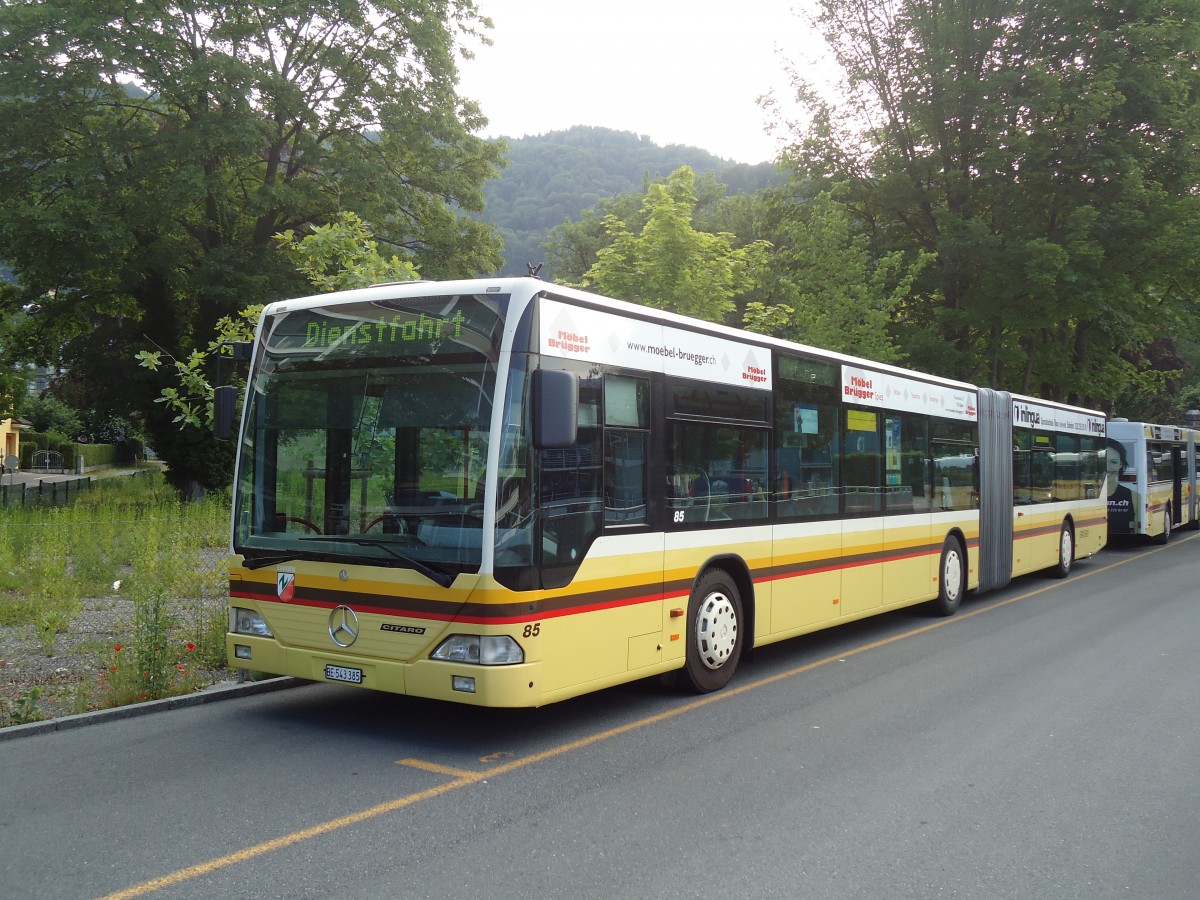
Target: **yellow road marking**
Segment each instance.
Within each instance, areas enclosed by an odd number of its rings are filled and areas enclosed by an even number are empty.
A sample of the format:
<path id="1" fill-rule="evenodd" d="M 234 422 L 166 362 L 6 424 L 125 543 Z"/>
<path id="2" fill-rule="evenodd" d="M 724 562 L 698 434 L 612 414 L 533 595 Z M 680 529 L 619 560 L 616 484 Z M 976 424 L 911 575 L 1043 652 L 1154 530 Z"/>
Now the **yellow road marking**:
<path id="1" fill-rule="evenodd" d="M 482 780 L 482 775 L 466 778 L 457 778 L 435 787 L 408 795 L 252 846 L 222 857 L 135 885 L 127 889 L 106 895 L 105 900 L 136 897 L 190 880 L 218 870 L 380 816 L 450 792 L 460 787 Z"/>
<path id="2" fill-rule="evenodd" d="M 432 762 L 413 758 L 397 760 L 397 764 L 433 773 L 446 775 L 456 778 L 473 779 L 477 773 Z"/>
<path id="3" fill-rule="evenodd" d="M 410 794 L 264 842 L 206 862 L 170 873 L 104 896 L 101 900 L 127 900 L 169 887 L 266 854 L 444 795 L 461 788 L 567 754 L 749 692 L 795 677 L 826 665 L 972 618 L 1042 594 L 1068 582 L 1056 581 L 1045 586 L 984 607 L 810 662 L 779 673 L 693 700 L 678 707 L 513 760 L 480 772 L 471 772 L 414 759 L 399 760 L 401 764 L 433 773 L 452 776 L 452 780 L 431 788 Z M 1194 535 L 1183 540 L 1110 563 L 1092 571 L 1073 574 L 1072 582 L 1088 578 L 1194 539 Z"/>

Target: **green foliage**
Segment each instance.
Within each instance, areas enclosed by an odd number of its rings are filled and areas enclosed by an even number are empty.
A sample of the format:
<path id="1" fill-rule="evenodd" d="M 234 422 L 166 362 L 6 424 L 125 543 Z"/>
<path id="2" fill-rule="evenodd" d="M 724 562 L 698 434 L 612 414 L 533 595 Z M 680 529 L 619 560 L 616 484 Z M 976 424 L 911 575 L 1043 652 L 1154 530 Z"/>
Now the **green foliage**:
<path id="1" fill-rule="evenodd" d="M 22 592 L 30 597 L 36 610 L 35 626 L 44 654 L 52 657 L 58 633 L 66 628 L 81 609 L 79 584 L 69 563 L 70 531 L 59 524 L 68 517 L 60 507 L 46 511 L 46 525 L 36 542 L 27 548 L 19 559 L 25 581 Z"/>
<path id="2" fill-rule="evenodd" d="M 185 359 L 172 359 L 162 350 L 141 351 L 135 355 L 141 367 L 158 372 L 169 358 L 175 383 L 164 387 L 155 401 L 171 414 L 176 433 L 163 432 L 158 449 L 161 456 L 174 461 L 168 475 L 180 490 L 189 493 L 193 485 L 206 490 L 227 486 L 232 470 L 232 452 L 228 443 L 214 440 L 209 432 L 213 419 L 213 387 L 207 373 L 213 370 L 213 360 L 232 355 L 232 342 L 252 340 L 261 306 L 252 306 L 216 322 L 215 336 L 206 348 L 193 350 Z M 333 225 L 315 227 L 300 240 L 291 229 L 274 238 L 286 257 L 320 290 L 340 290 L 367 286 L 373 283 L 416 279 L 417 273 L 410 260 L 394 255 L 385 259 L 361 217 L 345 211 Z M 241 387 L 244 383 L 231 364 L 225 364 L 225 383 Z"/>
<path id="3" fill-rule="evenodd" d="M 612 219 L 626 223 L 627 228 L 638 229 L 644 225 L 643 205 L 644 191 L 619 195 L 599 202 L 596 208 L 584 210 L 577 221 L 566 221 L 551 230 L 544 240 L 546 267 L 541 275 L 565 284 L 581 284 L 585 282 L 587 274 L 597 262 L 599 252 L 610 244 L 611 239 L 604 223 Z"/>
<path id="4" fill-rule="evenodd" d="M 911 264 L 899 250 L 878 258 L 871 250 L 869 237 L 855 226 L 851 210 L 841 201 L 839 190 L 822 192 L 803 203 L 795 203 L 791 189 L 762 195 L 761 199 L 775 249 L 768 275 L 770 304 L 755 300 L 748 304 L 743 320 L 746 328 L 827 349 L 891 363 L 902 362 L 903 354 L 896 344 L 891 326 L 906 302 L 912 302 L 914 282 L 934 256 L 919 251 Z"/>
<path id="5" fill-rule="evenodd" d="M 276 240 L 286 256 L 319 292 L 335 291 L 369 286 L 376 283 L 415 280 L 419 275 L 411 259 L 403 259 L 394 254 L 388 258 L 382 255 L 365 222 L 352 212 L 342 212 L 336 223 L 315 227 L 301 239 L 297 240 L 294 231 L 290 229 L 276 236 Z"/>
<path id="6" fill-rule="evenodd" d="M 164 475 L 181 497 L 192 500 L 214 492 L 226 491 L 230 485 L 234 459 L 234 442 L 217 440 L 208 428 L 172 424 L 169 428 L 159 419 L 160 437 L 154 448 L 159 457 L 170 461 Z M 155 410 L 149 418 L 154 423 L 160 414 L 163 421 L 170 415 Z"/>
<path id="7" fill-rule="evenodd" d="M 0 364 L 0 421 L 16 414 L 27 395 L 28 378 L 24 367 Z M 0 305 L 0 349 L 10 344 L 9 332 L 11 327 L 3 318 L 3 307 Z"/>
<path id="8" fill-rule="evenodd" d="M 10 701 L 6 700 L 0 706 L 0 727 L 28 724 L 45 720 L 45 715 L 41 707 L 41 689 L 35 686 L 27 691 L 19 694 Z"/>
<path id="9" fill-rule="evenodd" d="M 35 432 L 57 432 L 74 437 L 81 432 L 82 426 L 79 414 L 62 401 L 52 396 L 47 395 L 43 397 L 30 397 L 25 399 L 20 408 L 21 415 L 30 421 Z"/>
<path id="10" fill-rule="evenodd" d="M 44 655 L 53 658 L 58 634 L 67 630 L 73 618 L 73 613 L 78 611 L 59 608 L 44 610 L 39 616 L 36 625 L 39 639 Z"/>
<path id="11" fill-rule="evenodd" d="M 91 707 L 110 708 L 190 693 L 204 686 L 202 681 L 189 663 L 195 656 L 196 646 L 191 643 L 177 647 L 167 633 L 153 631 L 139 632 L 141 643 L 132 648 L 118 642 L 104 653 L 102 671 L 97 680 L 98 691 L 94 695 L 86 683 L 80 686 L 80 694 L 88 699 L 80 705 L 85 709 Z"/>
<path id="12" fill-rule="evenodd" d="M 1112 409 L 1119 396 L 1161 388 L 1170 355 L 1153 351 L 1157 342 L 1195 334 L 1196 226 L 1200 214 L 1197 98 L 1200 86 L 1200 22 L 1177 5 L 1140 1 L 1112 9 L 1081 0 L 1043 6 L 1004 0 L 983 4 L 821 0 L 814 21 L 843 69 L 848 90 L 834 102 L 824 101 L 799 77 L 794 86 L 811 113 L 789 156 L 797 173 L 820 182 L 844 182 L 846 201 L 878 261 L 898 252 L 920 265 L 923 253 L 930 256 L 897 312 L 896 334 L 914 365 L 944 374 Z"/>
<path id="13" fill-rule="evenodd" d="M 191 3 L 126 4 L 101 0 L 68 0 L 58 3 L 0 5 L 0 239 L 17 281 L 0 288 L 0 306 L 11 320 L 3 347 L 6 358 L 54 365 L 67 373 L 80 407 L 135 420 L 170 381 L 132 359 L 135 349 L 149 345 L 178 361 L 211 342 L 218 322 L 251 304 L 297 294 L 305 284 L 274 240 L 274 234 L 332 223 L 346 210 L 357 212 L 391 254 L 416 260 L 427 278 L 495 271 L 499 264 L 498 242 L 488 227 L 470 216 L 482 210 L 482 185 L 499 167 L 504 147 L 476 136 L 485 123 L 475 105 L 457 95 L 457 55 L 486 26 L 471 0 L 364 0 L 330 5 Z M 167 416 L 147 421 L 156 450 L 165 447 L 164 432 L 179 427 Z M 198 453 L 167 460 L 184 480 Z"/>
<path id="14" fill-rule="evenodd" d="M 16 593 L 20 585 L 16 572 L 10 569 L 0 574 L 0 627 L 7 627 L 33 624 L 36 620 L 38 610 L 36 602 L 27 595 Z"/>
<path id="15" fill-rule="evenodd" d="M 85 429 L 91 440 L 98 444 L 125 444 L 130 442 L 140 444 L 141 432 L 140 427 L 128 419 L 118 416 L 105 416 L 83 414 Z"/>
<path id="16" fill-rule="evenodd" d="M 234 342 L 252 340 L 261 305 L 247 307 L 234 316 L 222 317 L 216 324 L 214 337 L 204 350 L 194 350 L 185 359 L 174 359 L 161 350 L 152 351 L 142 350 L 134 356 L 142 367 L 157 372 L 164 366 L 164 356 L 170 359 L 177 384 L 164 387 L 155 402 L 163 405 L 175 415 L 171 421 L 182 430 L 189 428 L 197 430 L 211 426 L 213 418 L 213 388 L 206 373 L 211 361 L 232 356 Z M 231 382 L 236 382 L 238 377 L 231 363 L 224 369 Z"/>
<path id="17" fill-rule="evenodd" d="M 562 248 L 554 246 L 561 239 L 560 226 L 582 220 L 615 199 L 640 194 L 648 181 L 660 180 L 682 166 L 689 166 L 696 172 L 715 176 L 730 192 L 747 194 L 777 182 L 776 169 L 770 162 L 752 166 L 724 161 L 701 149 L 676 145 L 661 148 L 642 136 L 599 127 L 579 126 L 567 130 L 508 140 L 508 167 L 485 187 L 486 221 L 494 223 L 504 242 L 503 275 L 526 275 L 526 264 L 546 263 L 540 277 L 561 282 L 579 282 L 594 260 L 581 267 L 564 265 Z M 629 222 L 627 210 L 609 210 Z"/>
<path id="18" fill-rule="evenodd" d="M 596 261 L 585 277 L 585 285 L 615 297 L 713 321 L 722 321 L 734 308 L 734 298 L 752 289 L 768 258 L 768 244 L 759 241 L 735 249 L 730 233 L 712 234 L 695 230 L 692 221 L 696 200 L 694 172 L 686 166 L 671 174 L 667 182 L 649 185 L 641 207 L 645 224 L 636 232 L 614 214 L 606 217 L 603 224 L 610 243 L 598 251 Z"/>

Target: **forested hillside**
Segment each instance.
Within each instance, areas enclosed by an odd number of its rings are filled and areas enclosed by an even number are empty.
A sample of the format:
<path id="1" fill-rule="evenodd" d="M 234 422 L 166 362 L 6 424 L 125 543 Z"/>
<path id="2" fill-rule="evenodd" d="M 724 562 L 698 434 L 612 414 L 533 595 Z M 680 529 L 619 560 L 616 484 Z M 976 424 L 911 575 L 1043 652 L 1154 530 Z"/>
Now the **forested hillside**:
<path id="1" fill-rule="evenodd" d="M 551 229 L 567 220 L 574 220 L 601 200 L 618 194 L 642 191 L 644 181 L 664 178 L 677 168 L 688 164 L 698 173 L 712 172 L 733 193 L 752 193 L 779 180 L 773 163 L 751 165 L 729 162 L 697 148 L 674 145 L 662 147 L 636 134 L 596 127 L 577 126 L 568 130 L 517 139 L 507 139 L 509 164 L 502 174 L 486 186 L 483 219 L 495 225 L 504 242 L 504 275 L 525 275 L 527 263 L 542 263 L 546 258 L 541 246 Z M 548 279 L 554 274 L 546 268 L 541 276 Z"/>

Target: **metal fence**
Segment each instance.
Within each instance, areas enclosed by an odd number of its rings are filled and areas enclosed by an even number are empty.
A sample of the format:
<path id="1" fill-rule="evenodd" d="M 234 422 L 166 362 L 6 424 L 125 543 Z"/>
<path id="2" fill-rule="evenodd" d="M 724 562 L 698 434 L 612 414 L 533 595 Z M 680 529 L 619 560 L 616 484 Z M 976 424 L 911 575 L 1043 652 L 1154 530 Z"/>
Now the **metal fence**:
<path id="1" fill-rule="evenodd" d="M 75 479 L 54 481 L 40 480 L 36 483 L 26 482 L 0 483 L 0 507 L 17 507 L 44 505 L 65 506 L 84 492 L 93 488 L 93 480 L 89 475 Z"/>
<path id="2" fill-rule="evenodd" d="M 148 592 L 159 590 L 174 603 L 193 601 L 219 601 L 223 606 L 228 590 L 228 509 L 219 504 L 203 503 L 152 508 L 48 509 L 43 514 L 31 509 L 0 519 L 0 552 L 11 572 L 0 571 L 0 592 L 10 605 L 27 600 L 41 607 L 80 597 L 89 603 L 126 597 L 131 588 Z"/>

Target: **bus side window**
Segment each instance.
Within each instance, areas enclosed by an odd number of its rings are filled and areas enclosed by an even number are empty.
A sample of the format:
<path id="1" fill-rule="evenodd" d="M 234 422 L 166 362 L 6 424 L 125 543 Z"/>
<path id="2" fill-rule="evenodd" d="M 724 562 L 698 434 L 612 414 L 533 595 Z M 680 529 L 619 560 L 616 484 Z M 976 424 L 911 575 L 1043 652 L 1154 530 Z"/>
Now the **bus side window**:
<path id="1" fill-rule="evenodd" d="M 967 510 L 978 506 L 979 478 L 977 459 L 978 447 L 977 427 L 972 423 L 934 417 L 930 421 L 930 450 L 932 477 L 930 503 L 934 510 Z M 1022 458 L 1029 455 L 1014 453 L 1014 498 L 1022 494 Z"/>
<path id="2" fill-rule="evenodd" d="M 891 513 L 907 513 L 929 510 L 927 478 L 928 438 L 928 424 L 925 416 L 898 413 L 886 416 L 884 424 L 885 450 L 885 488 L 886 510 Z"/>
<path id="3" fill-rule="evenodd" d="M 1014 505 L 1030 505 L 1033 501 L 1032 450 L 1032 433 L 1025 430 L 1013 429 L 1013 499 Z"/>
<path id="4" fill-rule="evenodd" d="M 839 514 L 842 470 L 840 411 L 838 400 L 839 371 L 837 367 L 821 360 L 782 356 L 778 360 L 778 377 L 773 414 L 775 458 L 774 463 L 774 480 L 771 491 L 779 518 L 783 520 L 811 520 L 831 517 Z"/>
<path id="5" fill-rule="evenodd" d="M 1080 450 L 1080 438 L 1074 435 L 1058 434 L 1054 436 L 1055 451 L 1054 458 L 1055 473 L 1054 478 L 1054 498 L 1058 500 L 1075 500 L 1084 498 L 1084 474 Z M 1092 497 L 1098 496 L 1093 493 Z"/>
<path id="6" fill-rule="evenodd" d="M 763 428 L 695 422 L 671 422 L 669 466 L 675 474 L 671 479 L 672 490 L 685 490 L 685 501 L 680 505 L 682 516 L 674 521 L 682 523 L 715 522 L 762 519 L 766 517 L 766 486 L 767 430 Z"/>
<path id="7" fill-rule="evenodd" d="M 604 381 L 604 516 L 606 525 L 613 526 L 646 524 L 647 519 L 647 486 L 649 451 L 650 389 L 649 379 L 619 375 L 606 375 Z"/>

